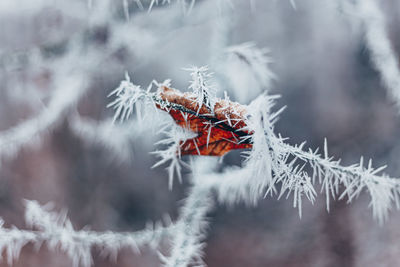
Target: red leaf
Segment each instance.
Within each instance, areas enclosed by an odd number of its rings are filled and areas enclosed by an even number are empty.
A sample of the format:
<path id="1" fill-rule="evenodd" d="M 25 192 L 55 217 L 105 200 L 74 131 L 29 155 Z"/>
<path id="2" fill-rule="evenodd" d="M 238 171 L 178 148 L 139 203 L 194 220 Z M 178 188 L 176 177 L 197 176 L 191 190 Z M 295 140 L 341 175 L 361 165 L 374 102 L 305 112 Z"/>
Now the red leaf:
<path id="1" fill-rule="evenodd" d="M 159 89 L 158 94 L 165 104 L 157 104 L 158 108 L 168 112 L 179 126 L 188 129 L 197 134 L 197 137 L 181 142 L 179 151 L 181 155 L 200 155 L 221 156 L 232 150 L 237 149 L 251 148 L 252 144 L 247 140 L 241 138 L 249 136 L 249 132 L 242 129 L 246 127 L 245 118 L 247 113 L 246 107 L 234 102 L 226 100 L 220 100 L 215 103 L 213 111 L 204 105 L 199 106 L 193 93 L 184 93 L 164 86 Z"/>

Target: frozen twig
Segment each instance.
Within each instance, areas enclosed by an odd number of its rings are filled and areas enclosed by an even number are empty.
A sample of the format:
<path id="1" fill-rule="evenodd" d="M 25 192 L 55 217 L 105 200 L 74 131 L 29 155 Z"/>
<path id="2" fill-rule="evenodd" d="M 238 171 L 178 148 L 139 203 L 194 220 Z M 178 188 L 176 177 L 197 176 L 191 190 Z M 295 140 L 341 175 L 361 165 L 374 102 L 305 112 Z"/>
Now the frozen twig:
<path id="1" fill-rule="evenodd" d="M 0 155 L 3 159 L 8 158 L 13 156 L 24 146 L 34 143 L 33 141 L 38 140 L 44 132 L 49 131 L 62 121 L 63 117 L 67 115 L 67 111 L 69 111 L 85 92 L 86 88 L 83 77 L 75 75 L 69 76 L 71 77 L 57 80 L 59 81 L 58 88 L 54 91 L 49 104 L 40 114 L 14 127 L 0 133 Z"/>
<path id="2" fill-rule="evenodd" d="M 146 246 L 157 248 L 162 239 L 170 236 L 174 230 L 174 225 L 163 227 L 160 225 L 152 225 L 143 230 L 131 233 L 99 232 L 87 230 L 75 230 L 67 216 L 66 212 L 56 213 L 52 210 L 52 205 L 48 204 L 44 206 L 39 205 L 36 201 L 26 201 L 26 207 L 25 218 L 27 225 L 33 230 L 22 230 L 14 227 L 10 228 L 5 228 L 2 220 L 0 226 L 0 232 L 1 236 L 0 245 L 0 252 L 6 252 L 8 262 L 11 266 L 13 260 L 18 259 L 21 249 L 28 244 L 32 244 L 40 247 L 44 243 L 50 250 L 60 250 L 66 253 L 72 261 L 73 266 L 79 266 L 88 267 L 93 264 L 92 255 L 94 248 L 101 252 L 101 254 L 116 259 L 118 252 L 125 247 L 139 253 L 139 248 Z"/>
<path id="3" fill-rule="evenodd" d="M 133 120 L 125 125 L 114 124 L 112 120 L 95 121 L 95 120 L 88 118 L 84 118 L 79 115 L 69 117 L 70 124 L 69 124 L 74 133 L 88 144 L 96 145 L 100 144 L 109 150 L 114 157 L 120 160 L 125 161 L 132 159 L 132 153 L 131 149 L 135 139 L 142 135 L 145 131 L 149 129 L 148 124 L 146 125 L 138 120 Z"/>
<path id="4" fill-rule="evenodd" d="M 385 17 L 379 5 L 379 1 L 375 0 L 358 0 L 357 4 L 359 15 L 362 21 L 365 31 L 365 39 L 368 47 L 371 53 L 371 58 L 374 65 L 378 72 L 380 73 L 382 81 L 396 105 L 400 113 L 400 74 L 398 56 L 391 45 L 386 25 Z"/>
<path id="5" fill-rule="evenodd" d="M 174 226 L 176 227 L 174 237 L 172 241 L 172 248 L 169 256 L 160 255 L 165 267 L 205 266 L 205 265 L 202 259 L 204 246 L 205 232 L 208 224 L 206 218 L 207 213 L 214 207 L 210 187 L 202 183 L 202 179 L 213 169 L 209 164 L 202 164 L 202 160 L 200 160 L 195 163 L 194 170 L 194 183 L 182 209 L 179 219 Z"/>
<path id="6" fill-rule="evenodd" d="M 346 197 L 350 203 L 365 189 L 370 193 L 373 216 L 382 224 L 387 217 L 389 211 L 394 205 L 399 209 L 400 197 L 400 180 L 383 174 L 379 175 L 385 167 L 373 168 L 371 160 L 365 168 L 362 157 L 359 164 L 348 166 L 340 166 L 340 160 L 335 160 L 328 155 L 326 140 L 324 147 L 324 156 L 319 155 L 318 151 L 304 150 L 305 143 L 295 146 L 287 144 L 283 138 L 275 134 L 273 125 L 280 111 L 272 114 L 270 110 L 273 104 L 273 97 L 261 96 L 253 102 L 250 106 L 252 116 L 249 123 L 249 128 L 254 132 L 251 137 L 253 144 L 253 149 L 249 152 L 244 167 L 239 169 L 227 169 L 224 174 L 219 174 L 215 177 L 209 176 L 209 182 L 215 184 L 220 201 L 233 204 L 238 201 L 243 201 L 255 204 L 259 196 L 276 193 L 276 184 L 282 184 L 279 196 L 294 194 L 293 205 L 298 208 L 301 216 L 301 205 L 303 195 L 313 203 L 317 193 L 315 186 L 316 182 L 321 185 L 321 190 L 326 196 L 327 209 L 329 210 L 330 198 L 334 199 Z"/>
<path id="7" fill-rule="evenodd" d="M 271 85 L 271 81 L 276 78 L 274 73 L 270 70 L 269 65 L 272 61 L 268 56 L 269 50 L 265 48 L 261 49 L 251 42 L 245 43 L 233 46 L 227 48 L 226 51 L 231 58 L 231 60 L 234 58 L 240 62 L 246 67 L 250 70 L 250 71 L 255 77 L 259 83 L 260 87 L 269 89 Z"/>

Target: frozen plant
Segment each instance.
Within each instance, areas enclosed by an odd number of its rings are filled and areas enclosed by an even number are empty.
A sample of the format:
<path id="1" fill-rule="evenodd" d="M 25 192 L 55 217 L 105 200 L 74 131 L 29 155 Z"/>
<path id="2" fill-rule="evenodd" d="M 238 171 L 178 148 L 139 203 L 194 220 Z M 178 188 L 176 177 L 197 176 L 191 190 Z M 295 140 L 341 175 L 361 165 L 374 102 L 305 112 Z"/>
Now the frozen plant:
<path id="1" fill-rule="evenodd" d="M 348 166 L 340 166 L 340 160 L 335 160 L 329 156 L 327 143 L 325 139 L 323 154 L 319 154 L 317 150 L 304 150 L 305 143 L 293 146 L 286 143 L 284 138 L 274 133 L 274 125 L 284 108 L 272 113 L 272 108 L 277 97 L 263 94 L 246 107 L 227 101 L 223 107 L 225 118 L 219 119 L 215 117 L 216 105 L 211 108 L 211 112 L 203 114 L 198 112 L 198 107 L 207 103 L 200 104 L 196 102 L 194 106 L 190 106 L 198 92 L 192 81 L 191 86 L 195 91 L 191 94 L 174 94 L 170 102 L 162 96 L 166 87 L 159 87 L 157 91 L 152 93 L 142 90 L 140 94 L 150 97 L 156 107 L 169 113 L 180 126 L 186 129 L 192 129 L 191 121 L 185 116 L 199 116 L 199 119 L 205 119 L 201 123 L 218 127 L 227 123 L 231 126 L 243 123 L 243 127 L 224 129 L 231 132 L 232 136 L 240 133 L 240 138 L 229 140 L 237 145 L 246 144 L 252 148 L 245 152 L 245 160 L 242 168 L 228 168 L 221 173 L 195 173 L 199 168 L 193 167 L 193 176 L 202 175 L 201 179 L 195 178 L 192 193 L 199 189 L 217 193 L 216 198 L 222 203 L 226 202 L 233 204 L 242 201 L 255 205 L 259 199 L 268 195 L 280 197 L 293 195 L 293 206 L 297 208 L 301 217 L 302 213 L 302 203 L 304 197 L 313 203 L 319 190 L 315 187 L 319 184 L 321 192 L 326 195 L 326 203 L 328 211 L 330 199 L 340 199 L 347 197 L 349 203 L 365 190 L 371 195 L 371 205 L 374 217 L 382 224 L 387 217 L 389 211 L 394 205 L 399 209 L 400 197 L 400 181 L 381 173 L 385 166 L 373 169 L 371 159 L 365 168 L 362 157 L 359 164 Z M 176 237 L 170 258 L 163 259 L 167 266 L 187 266 L 192 263 L 189 259 L 198 258 L 198 250 L 201 246 L 201 238 L 189 237 L 193 234 L 184 229 Z M 159 153 L 162 158 L 162 164 L 171 158 L 173 167 L 176 163 L 171 156 L 171 152 L 179 156 L 185 151 L 182 145 L 190 139 L 186 139 L 169 148 L 165 154 Z M 197 209 L 191 217 L 198 218 L 197 222 L 192 220 L 183 224 L 191 229 L 198 229 L 205 215 L 204 209 Z M 188 199 L 182 210 L 183 214 L 193 210 L 192 206 L 196 193 L 192 194 Z M 119 95 L 114 102 L 117 110 L 121 108 L 131 110 L 132 106 L 120 106 Z M 123 80 L 127 90 L 138 87 Z M 180 113 L 185 120 L 183 122 L 176 119 L 174 112 Z M 197 153 L 188 153 L 194 155 L 205 155 L 197 147 Z M 192 78 L 196 79 L 198 69 L 193 69 Z M 231 114 L 237 115 L 235 123 L 231 121 Z M 219 103 L 223 100 L 215 98 L 212 103 Z M 188 251 L 194 251 L 192 257 L 187 256 Z M 201 195 L 196 199 L 200 201 L 205 195 Z M 138 98 L 128 103 L 135 104 Z M 189 239 L 182 246 L 182 240 Z M 184 214 L 181 220 L 186 220 Z M 175 258 L 184 258 L 179 261 Z M 206 145 L 210 145 L 208 139 Z M 183 222 L 177 221 L 177 225 Z"/>
<path id="2" fill-rule="evenodd" d="M 51 250 L 60 250 L 70 257 L 74 266 L 93 266 L 92 253 L 97 251 L 114 259 L 123 247 L 134 251 L 147 246 L 159 252 L 160 263 L 166 266 L 204 266 L 203 255 L 209 222 L 208 215 L 218 205 L 228 204 L 234 206 L 242 202 L 254 206 L 265 197 L 290 198 L 300 217 L 308 216 L 302 210 L 304 201 L 315 203 L 319 194 L 325 194 L 327 211 L 332 201 L 343 199 L 351 202 L 364 192 L 368 192 L 373 216 L 381 224 L 386 220 L 391 209 L 400 205 L 400 181 L 383 173 L 385 166 L 374 168 L 370 159 L 365 165 L 363 157 L 356 165 L 344 166 L 328 154 L 328 145 L 325 139 L 322 151 L 306 149 L 305 144 L 292 145 L 275 130 L 275 124 L 285 108 L 275 109 L 279 96 L 267 94 L 275 77 L 270 68 L 271 60 L 267 49 L 258 48 L 253 41 L 231 46 L 229 35 L 234 16 L 218 10 L 219 18 L 212 17 L 210 10 L 226 7 L 234 7 L 235 3 L 229 0 L 211 1 L 177 0 L 124 0 L 116 2 L 111 0 L 88 0 L 90 23 L 69 37 L 61 45 L 56 41 L 39 45 L 40 54 L 27 52 L 27 60 L 32 69 L 46 68 L 52 70 L 50 87 L 54 88 L 46 98 L 39 98 L 39 112 L 25 121 L 0 133 L 0 159 L 9 159 L 25 147 L 34 144 L 63 121 L 67 121 L 70 130 L 87 144 L 100 143 L 120 159 L 130 159 L 131 153 L 130 145 L 136 140 L 141 140 L 143 133 L 151 135 L 150 127 L 157 128 L 164 139 L 154 143 L 159 147 L 152 153 L 160 159 L 152 167 L 167 165 L 170 190 L 175 175 L 181 183 L 187 179 L 191 187 L 177 220 L 164 226 L 157 224 L 133 233 L 99 232 L 84 228 L 77 230 L 64 212 L 56 213 L 51 205 L 40 206 L 36 201 L 26 201 L 25 221 L 27 229 L 19 229 L 0 221 L 0 252 L 6 256 L 10 266 L 19 256 L 22 248 L 29 244 L 39 247 L 44 245 Z M 114 117 L 96 120 L 79 114 L 78 103 L 92 88 L 98 88 L 97 79 L 107 74 L 113 77 L 121 71 L 121 65 L 134 61 L 134 70 L 152 63 L 158 67 L 162 61 L 167 62 L 168 70 L 178 69 L 180 62 L 171 51 L 186 33 L 206 24 L 212 28 L 220 23 L 219 29 L 215 30 L 210 51 L 193 43 L 195 53 L 210 53 L 210 67 L 189 67 L 191 79 L 186 90 L 173 89 L 169 79 L 161 83 L 154 81 L 147 87 L 134 84 L 128 74 L 118 87 L 108 95 L 112 99 L 108 106 L 114 109 Z M 372 0 L 355 1 L 359 17 L 364 24 L 365 38 L 372 60 L 395 101 L 400 103 L 398 63 L 386 31 L 384 16 L 376 1 Z M 226 62 L 223 74 L 241 104 L 230 100 L 227 93 L 223 99 L 217 97 L 217 87 L 210 82 L 210 72 L 222 57 Z M 233 166 L 216 169 L 217 160 L 234 149 L 244 149 L 241 167 Z M 201 14 L 180 18 L 181 14 L 189 15 L 195 3 L 203 6 Z M 76 0 L 78 8 L 69 10 L 66 4 L 62 6 L 68 15 L 78 16 L 80 5 Z M 163 240 L 170 240 L 168 252 L 159 248 Z M 185 177 L 182 173 L 182 165 L 192 172 Z M 166 7 L 175 2 L 178 12 Z M 21 96 L 28 102 L 34 93 Z M 196 40 L 205 37 L 194 30 Z M 158 12 L 150 18 L 146 10 Z M 295 0 L 290 0 L 292 7 L 297 9 Z M 251 1 L 252 8 L 256 9 L 257 1 Z M 168 59 L 159 55 L 172 55 Z"/>

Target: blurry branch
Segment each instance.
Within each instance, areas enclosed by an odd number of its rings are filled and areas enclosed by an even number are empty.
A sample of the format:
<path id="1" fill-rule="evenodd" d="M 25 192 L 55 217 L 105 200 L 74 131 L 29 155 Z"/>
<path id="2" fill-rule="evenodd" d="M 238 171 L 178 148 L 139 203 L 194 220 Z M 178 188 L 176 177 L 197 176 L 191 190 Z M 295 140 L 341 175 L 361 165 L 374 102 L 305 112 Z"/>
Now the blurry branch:
<path id="1" fill-rule="evenodd" d="M 89 118 L 84 118 L 79 115 L 69 118 L 71 128 L 75 134 L 87 143 L 95 145 L 99 144 L 104 146 L 106 148 L 119 160 L 126 161 L 130 159 L 132 154 L 130 150 L 133 139 L 137 137 L 136 132 L 137 134 L 138 130 L 142 131 L 142 128 L 137 126 L 138 122 L 134 121 L 129 125 L 124 125 L 124 127 L 113 124 L 112 120 L 96 121 Z"/>
<path id="2" fill-rule="evenodd" d="M 31 51 L 18 52 L 14 59 L 22 57 L 24 65 L 28 65 L 31 69 L 38 68 L 38 65 L 52 70 L 51 76 L 53 80 L 52 82 L 56 87 L 51 91 L 49 104 L 38 114 L 31 118 L 7 130 L 0 132 L 0 159 L 6 159 L 14 156 L 22 147 L 34 144 L 38 142 L 44 133 L 52 130 L 68 116 L 70 112 L 84 94 L 89 90 L 90 80 L 90 75 L 94 69 L 99 67 L 96 63 L 106 59 L 122 46 L 131 47 L 132 51 L 139 49 L 138 46 L 132 46 L 132 38 L 126 38 L 120 29 L 122 28 L 126 30 L 122 23 L 113 23 L 116 33 L 110 41 L 111 52 L 105 53 L 103 49 L 89 43 L 90 47 L 89 51 L 83 52 L 85 45 L 82 41 L 87 32 L 85 31 L 72 35 L 69 40 L 64 41 L 66 52 L 48 57 L 42 54 L 54 44 L 45 44 Z M 119 153 L 119 156 L 127 157 L 129 147 L 121 143 L 122 140 L 127 140 L 125 133 L 120 132 L 120 130 L 127 131 L 127 129 L 117 128 L 106 130 L 107 122 L 103 122 L 102 132 L 97 132 L 98 139 L 116 149 L 124 147 L 125 154 Z M 79 120 L 76 117 L 72 124 L 74 130 L 78 133 L 95 134 L 94 129 L 88 121 Z M 103 15 L 104 10 L 95 8 L 92 15 L 97 18 L 97 22 L 107 23 L 109 14 Z M 107 131 L 113 131 L 114 136 L 118 131 L 119 135 L 125 138 L 117 139 L 110 138 L 106 142 Z M 109 4 L 109 1 L 101 1 L 97 4 Z M 149 45 L 142 38 L 142 45 Z M 25 94 L 24 97 L 29 98 L 30 94 Z M 141 30 L 136 27 L 130 30 Z M 143 30 L 139 35 L 143 35 Z M 78 127 L 82 127 L 79 132 Z"/>
<path id="3" fill-rule="evenodd" d="M 137 139 L 145 136 L 154 131 L 158 126 L 164 122 L 161 117 L 156 114 L 152 108 L 147 106 L 141 107 L 137 104 L 136 117 L 123 124 L 114 123 L 114 119 L 106 119 L 98 121 L 90 118 L 81 116 L 77 111 L 76 114 L 69 117 L 69 125 L 72 131 L 87 144 L 96 145 L 100 145 L 109 150 L 114 158 L 126 162 L 132 159 L 132 147 Z M 146 141 L 147 141 L 152 138 L 147 138 Z"/>
<path id="4" fill-rule="evenodd" d="M 371 58 L 376 70 L 380 73 L 382 81 L 396 105 L 399 112 L 400 112 L 400 74 L 398 58 L 390 42 L 386 26 L 385 16 L 379 6 L 379 1 L 375 0 L 358 0 L 357 5 L 358 11 L 365 29 L 365 39 L 368 47 L 371 53 Z"/>
<path id="5" fill-rule="evenodd" d="M 268 55 L 269 51 L 267 48 L 258 48 L 253 42 L 248 42 L 228 47 L 225 50 L 225 61 L 221 64 L 222 68 L 222 72 L 228 81 L 238 99 L 243 102 L 247 102 L 261 92 L 270 90 L 272 82 L 276 77 L 270 67 L 271 59 Z M 249 87 L 254 88 L 253 95 L 247 90 L 244 88 Z"/>
<path id="6" fill-rule="evenodd" d="M 116 52 L 123 48 L 130 54 L 141 56 L 141 65 L 157 55 L 151 51 L 162 41 L 156 38 L 152 31 L 138 27 L 139 23 L 128 23 L 118 21 L 110 15 L 110 5 L 116 5 L 115 1 L 105 0 L 96 0 L 88 3 L 91 7 L 89 20 L 93 23 L 81 31 L 74 33 L 60 43 L 48 43 L 40 45 L 31 50 L 17 52 L 10 60 L 5 60 L 2 64 L 7 64 L 7 68 L 20 68 L 28 65 L 32 70 L 39 66 L 51 70 L 52 83 L 59 87 L 52 90 L 49 104 L 36 116 L 10 129 L 0 132 L 0 158 L 11 158 L 23 147 L 34 143 L 40 139 L 43 133 L 51 130 L 68 115 L 69 111 L 75 106 L 80 98 L 90 89 L 91 79 L 91 74 L 98 70 L 98 64 L 113 57 Z M 73 130 L 81 137 L 85 134 L 95 134 L 99 142 L 115 150 L 127 143 L 132 136 L 126 134 L 126 127 L 117 127 L 107 130 L 108 121 L 100 122 L 97 126 L 87 120 L 78 117 L 70 119 Z M 110 33 L 107 42 L 101 46 L 89 37 L 88 43 L 82 41 L 87 40 L 88 28 L 108 25 Z M 107 131 L 115 134 L 120 131 L 124 131 L 117 135 L 121 137 L 118 141 L 112 138 L 106 141 Z M 150 18 L 148 14 L 141 14 L 134 17 L 139 22 Z M 60 45 L 63 47 L 64 52 L 57 52 L 53 54 L 52 49 Z M 128 154 L 127 146 L 124 146 L 124 153 L 118 155 L 126 158 Z M 167 16 L 168 20 L 176 20 L 177 13 L 172 16 Z M 24 97 L 31 101 L 30 94 L 25 94 Z M 8 64 L 11 59 L 12 65 Z M 165 27 L 160 25 L 154 27 Z M 162 25 L 169 25 L 169 22 Z"/>
<path id="7" fill-rule="evenodd" d="M 165 267 L 205 266 L 205 265 L 202 259 L 203 253 L 203 249 L 205 245 L 204 241 L 206 234 L 205 232 L 208 224 L 206 220 L 206 216 L 214 206 L 210 188 L 202 184 L 202 179 L 210 169 L 210 165 L 201 165 L 202 170 L 195 172 L 194 183 L 191 189 L 183 207 L 181 209 L 181 214 L 178 220 L 175 224 L 175 229 L 170 256 L 166 256 L 161 255 L 161 259 Z M 195 163 L 195 169 L 200 167 L 201 161 Z"/>
<path id="8" fill-rule="evenodd" d="M 102 255 L 110 257 L 115 260 L 119 251 L 124 248 L 130 249 L 140 254 L 140 247 L 148 246 L 154 249 L 158 247 L 163 239 L 170 237 L 174 227 L 172 224 L 165 227 L 158 225 L 152 225 L 143 230 L 131 233 L 97 232 L 83 229 L 79 231 L 75 230 L 67 216 L 66 212 L 56 213 L 52 211 L 52 206 L 48 204 L 44 206 L 40 206 L 36 201 L 26 201 L 25 222 L 33 230 L 22 230 L 15 227 L 5 228 L 2 220 L 0 224 L 0 253 L 5 252 L 9 264 L 12 265 L 12 261 L 18 258 L 22 248 L 29 244 L 32 244 L 39 248 L 44 244 L 51 250 L 60 250 L 66 253 L 73 263 L 74 267 L 80 266 L 87 267 L 93 265 L 92 254 L 94 248 Z"/>
<path id="9" fill-rule="evenodd" d="M 292 5 L 293 9 L 295 9 L 296 11 L 297 7 L 295 0 L 290 0 L 290 4 Z"/>
<path id="10" fill-rule="evenodd" d="M 159 253 L 160 259 L 165 266 L 182 267 L 197 264 L 196 266 L 204 266 L 201 258 L 204 244 L 200 243 L 205 239 L 206 214 L 213 208 L 210 188 L 199 184 L 203 176 L 198 176 L 198 183 L 194 184 L 190 194 L 181 210 L 181 216 L 173 225 L 168 218 L 166 227 L 159 224 L 150 224 L 143 230 L 132 232 L 97 232 L 86 229 L 75 230 L 65 211 L 58 213 L 54 212 L 51 203 L 41 206 L 35 201 L 26 201 L 25 221 L 30 230 L 20 229 L 14 227 L 4 227 L 4 221 L 0 220 L 0 253 L 6 256 L 8 264 L 12 265 L 13 261 L 18 259 L 22 249 L 30 243 L 38 249 L 44 245 L 51 250 L 64 252 L 72 261 L 74 267 L 82 266 L 88 267 L 93 265 L 92 254 L 96 251 L 102 256 L 111 258 L 115 261 L 120 250 L 127 248 L 139 254 L 141 247 L 149 247 L 157 252 L 163 240 L 172 240 L 171 254 L 167 256 Z"/>
<path id="11" fill-rule="evenodd" d="M 269 65 L 272 61 L 267 55 L 269 52 L 269 50 L 265 48 L 261 49 L 257 48 L 255 44 L 250 42 L 246 42 L 239 45 L 228 47 L 226 51 L 230 57 L 234 57 L 241 62 L 249 69 L 251 73 L 255 76 L 259 83 L 261 88 L 270 88 L 272 80 L 276 78 L 275 74 L 269 69 Z"/>
<path id="12" fill-rule="evenodd" d="M 67 113 L 72 106 L 77 102 L 86 89 L 85 82 L 81 76 L 73 75 L 69 77 L 61 77 L 58 84 L 59 88 L 54 91 L 48 106 L 38 115 L 14 127 L 0 133 L 0 155 L 2 159 L 13 157 L 23 146 L 31 144 L 40 139 L 41 135 L 55 127 L 58 123 L 62 122 L 62 117 L 67 115 Z"/>

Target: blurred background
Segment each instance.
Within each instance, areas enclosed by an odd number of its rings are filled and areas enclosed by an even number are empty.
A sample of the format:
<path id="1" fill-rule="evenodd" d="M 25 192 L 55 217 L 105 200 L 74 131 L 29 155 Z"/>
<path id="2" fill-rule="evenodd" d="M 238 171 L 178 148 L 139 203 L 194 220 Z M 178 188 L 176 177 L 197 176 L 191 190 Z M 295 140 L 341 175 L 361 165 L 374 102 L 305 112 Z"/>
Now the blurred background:
<path id="1" fill-rule="evenodd" d="M 113 110 L 105 108 L 110 101 L 107 96 L 123 80 L 125 71 L 131 75 L 133 82 L 145 88 L 153 80 L 172 79 L 172 87 L 187 91 L 190 75 L 181 68 L 207 65 L 213 73 L 220 97 L 225 89 L 233 100 L 247 104 L 264 90 L 281 95 L 276 106 L 288 106 L 276 125 L 276 132 L 290 138 L 287 142 L 295 144 L 305 141 L 313 149 L 323 145 L 323 139 L 327 137 L 331 154 L 347 165 L 358 162 L 361 155 L 374 160 L 374 166 L 388 165 L 386 172 L 393 177 L 400 177 L 400 117 L 371 63 L 359 18 L 343 1 L 313 0 L 297 0 L 295 8 L 289 0 L 197 0 L 192 9 L 182 6 L 183 1 L 174 1 L 169 5 L 156 5 L 148 13 L 149 1 L 121 0 L 1 0 L 0 6 L 0 216 L 10 225 L 25 228 L 23 199 L 37 200 L 41 203 L 53 202 L 58 209 L 66 208 L 76 229 L 86 226 L 98 231 L 135 231 L 143 228 L 147 221 L 159 221 L 166 212 L 175 220 L 189 185 L 187 181 L 175 183 L 172 192 L 168 188 L 167 173 L 163 167 L 150 169 L 157 159 L 150 152 L 155 150 L 157 125 L 149 126 L 152 119 L 142 122 L 134 118 L 121 124 L 111 125 Z M 233 207 L 218 206 L 209 216 L 210 226 L 204 260 L 209 267 L 277 266 L 400 266 L 400 212 L 393 211 L 383 227 L 373 220 L 366 193 L 349 206 L 345 201 L 332 202 L 330 213 L 326 211 L 324 196 L 320 196 L 314 205 L 305 201 L 302 219 L 290 201 L 267 197 L 256 207 L 237 206 Z M 241 64 L 226 55 L 227 47 L 253 41 L 259 48 L 268 48 L 269 66 L 276 77 L 267 86 Z M 71 266 L 71 261 L 64 254 L 27 246 L 12 266 Z M 94 254 L 94 266 L 160 266 L 156 253 L 144 249 L 140 255 L 127 250 L 120 253 L 116 263 Z M 380 3 L 386 18 L 390 39 L 395 50 L 400 54 L 400 1 L 387 0 Z M 240 150 L 224 156 L 220 167 L 241 164 Z"/>

